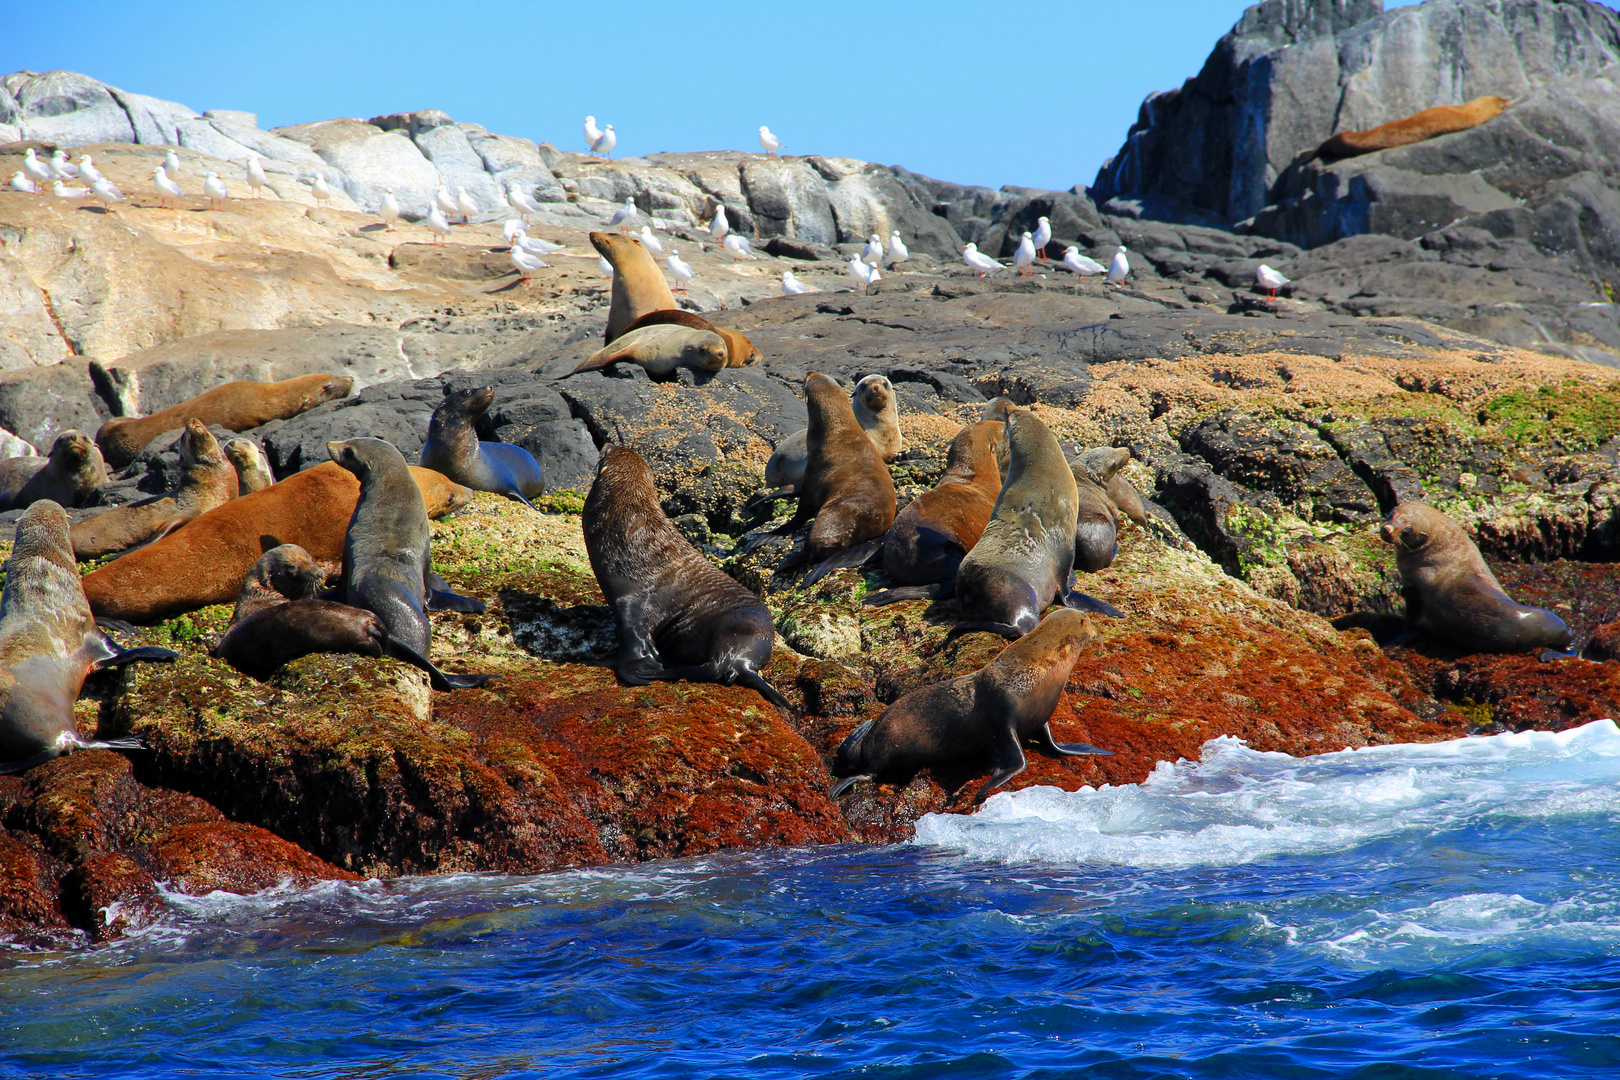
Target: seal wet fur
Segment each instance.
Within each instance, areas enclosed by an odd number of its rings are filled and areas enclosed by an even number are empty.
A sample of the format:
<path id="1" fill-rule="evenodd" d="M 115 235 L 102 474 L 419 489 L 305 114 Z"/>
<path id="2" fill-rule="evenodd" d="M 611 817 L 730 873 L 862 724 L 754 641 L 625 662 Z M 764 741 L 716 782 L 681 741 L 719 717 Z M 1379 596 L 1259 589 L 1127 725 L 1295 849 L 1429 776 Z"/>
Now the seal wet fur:
<path id="1" fill-rule="evenodd" d="M 860 780 L 905 784 L 920 770 L 988 760 L 992 774 L 975 795 L 976 803 L 1028 767 L 1022 744 L 1029 743 L 1059 756 L 1106 755 L 1113 753 L 1087 744 L 1057 744 L 1050 730 L 1050 718 L 1083 647 L 1097 636 L 1089 616 L 1071 609 L 1058 609 L 978 672 L 912 691 L 891 704 L 878 719 L 858 726 L 839 747 L 831 771 L 840 781 L 829 792 L 834 799 Z"/>
<path id="2" fill-rule="evenodd" d="M 619 643 L 616 671 L 627 685 L 643 685 L 654 680 L 708 681 L 753 687 L 774 705 L 788 709 L 788 701 L 758 673 L 770 657 L 775 625 L 763 601 L 708 561 L 676 530 L 662 510 L 652 473 L 640 455 L 627 447 L 605 447 L 581 516 L 584 539 L 592 569 L 613 610 Z"/>
<path id="3" fill-rule="evenodd" d="M 103 455 L 85 432 L 70 429 L 57 436 L 47 457 L 15 458 L 0 461 L 0 510 L 23 509 L 38 501 L 49 500 L 66 507 L 79 507 L 96 490 L 108 482 L 108 474 Z"/>
<path id="4" fill-rule="evenodd" d="M 61 755 L 86 748 L 140 748 L 140 739 L 87 740 L 78 735 L 73 707 L 90 672 L 139 660 L 174 660 L 178 654 L 158 648 L 118 649 L 97 628 L 77 568 L 69 536 L 69 520 L 66 511 L 54 501 L 42 500 L 32 505 L 18 521 L 13 548 L 5 566 L 5 585 L 0 597 L 0 773 L 20 772 Z"/>
<path id="5" fill-rule="evenodd" d="M 491 385 L 450 392 L 433 413 L 419 460 L 421 466 L 441 473 L 453 481 L 474 490 L 499 494 L 535 509 L 530 500 L 544 493 L 544 482 L 540 466 L 531 453 L 522 447 L 504 443 L 478 440 L 475 423 L 494 403 L 494 390 Z"/>
<path id="6" fill-rule="evenodd" d="M 1466 652 L 1517 652 L 1546 647 L 1561 652 L 1569 649 L 1573 635 L 1563 620 L 1548 609 L 1518 604 L 1508 596 L 1464 530 L 1443 513 L 1421 502 L 1398 503 L 1380 529 L 1383 540 L 1394 545 L 1406 606 L 1406 623 L 1414 630 Z"/>

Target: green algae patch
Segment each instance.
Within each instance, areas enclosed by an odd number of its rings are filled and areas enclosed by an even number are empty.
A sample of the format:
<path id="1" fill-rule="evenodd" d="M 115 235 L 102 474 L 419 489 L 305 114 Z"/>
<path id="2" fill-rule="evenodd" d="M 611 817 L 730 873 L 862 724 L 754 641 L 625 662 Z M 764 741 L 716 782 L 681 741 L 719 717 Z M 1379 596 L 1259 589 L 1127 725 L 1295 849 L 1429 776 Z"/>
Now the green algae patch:
<path id="1" fill-rule="evenodd" d="M 1620 387 L 1613 384 L 1598 385 L 1572 380 L 1556 387 L 1548 386 L 1517 391 L 1490 400 L 1479 409 L 1478 417 L 1480 424 L 1488 424 L 1515 441 L 1538 445 L 1556 442 L 1569 449 L 1591 450 L 1620 434 Z"/>

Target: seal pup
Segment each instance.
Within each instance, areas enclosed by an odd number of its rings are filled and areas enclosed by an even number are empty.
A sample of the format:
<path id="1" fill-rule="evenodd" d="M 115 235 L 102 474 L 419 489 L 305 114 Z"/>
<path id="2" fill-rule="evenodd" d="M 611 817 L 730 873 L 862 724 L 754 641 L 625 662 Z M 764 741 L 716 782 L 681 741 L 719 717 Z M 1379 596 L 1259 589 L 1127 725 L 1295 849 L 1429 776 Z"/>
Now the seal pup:
<path id="1" fill-rule="evenodd" d="M 632 238 L 611 233 L 591 232 L 588 237 L 596 250 L 613 268 L 610 308 L 603 344 L 610 344 L 623 335 L 633 321 L 653 310 L 677 308 L 677 304 L 659 267 L 640 242 Z"/>
<path id="2" fill-rule="evenodd" d="M 451 392 L 433 413 L 419 460 L 421 466 L 441 473 L 457 483 L 474 490 L 500 494 L 535 509 L 530 499 L 542 495 L 545 488 L 540 465 L 529 451 L 519 446 L 499 442 L 479 441 L 475 423 L 494 403 L 494 390 L 491 385 Z"/>
<path id="3" fill-rule="evenodd" d="M 1052 432 L 1028 408 L 1012 408 L 1006 421 L 1009 462 L 1006 478 L 986 528 L 958 568 L 955 591 L 965 619 L 950 631 L 951 635 L 980 629 L 1017 638 L 1038 626 L 1043 611 L 1054 602 L 1119 618 L 1118 609 L 1073 590 L 1079 498 L 1072 470 Z"/>
<path id="4" fill-rule="evenodd" d="M 23 509 L 37 501 L 49 500 L 67 507 L 79 507 L 96 490 L 108 482 L 108 472 L 103 456 L 85 432 L 69 429 L 57 436 L 47 457 L 12 458 L 0 462 L 0 510 Z"/>
<path id="5" fill-rule="evenodd" d="M 788 709 L 788 701 L 758 673 L 771 654 L 775 628 L 769 610 L 760 599 L 708 561 L 670 522 L 663 512 L 651 471 L 642 457 L 630 448 L 605 446 L 581 516 L 584 539 L 593 571 L 613 610 L 619 641 L 617 674 L 627 685 L 644 685 L 654 679 L 708 681 L 753 687 L 774 705 Z"/>
<path id="6" fill-rule="evenodd" d="M 886 537 L 883 550 L 884 568 L 889 577 L 904 587 L 869 593 L 862 602 L 875 607 L 907 599 L 938 599 L 952 594 L 959 563 L 974 546 L 988 523 L 1003 482 L 1006 443 L 1004 422 L 981 421 L 964 426 L 951 442 L 944 474 L 934 488 L 920 495 L 898 514 Z"/>
<path id="7" fill-rule="evenodd" d="M 1077 455 L 1078 460 L 1102 486 L 1110 501 L 1119 512 L 1139 526 L 1148 527 L 1148 516 L 1140 495 L 1121 471 L 1131 459 L 1130 453 L 1126 448 L 1100 447 L 1084 451 Z"/>
<path id="8" fill-rule="evenodd" d="M 237 438 L 226 441 L 223 448 L 226 456 L 235 468 L 238 476 L 238 495 L 245 495 L 262 490 L 274 484 L 275 480 L 261 448 L 250 440 Z"/>
<path id="9" fill-rule="evenodd" d="M 5 566 L 5 586 L 0 596 L 0 773 L 21 772 L 66 753 L 88 748 L 141 748 L 145 744 L 137 738 L 101 741 L 82 739 L 75 724 L 74 705 L 89 672 L 141 660 L 175 660 L 179 654 L 159 648 L 118 649 L 97 629 L 77 568 L 69 538 L 69 520 L 66 511 L 53 500 L 40 500 L 29 507 L 18 522 L 13 550 Z"/>
<path id="10" fill-rule="evenodd" d="M 680 325 L 654 324 L 627 332 L 592 354 L 570 371 L 568 375 L 602 369 L 621 362 L 634 363 L 644 368 L 652 379 L 661 380 L 671 379 L 679 368 L 686 367 L 695 371 L 713 373 L 728 366 L 727 343 L 718 333 Z"/>
<path id="11" fill-rule="evenodd" d="M 295 416 L 320 404 L 347 396 L 353 385 L 353 378 L 328 374 L 312 374 L 272 383 L 233 381 L 147 417 L 120 417 L 107 420 L 96 433 L 96 441 L 111 466 L 116 469 L 126 467 L 154 438 L 183 426 L 186 420 L 194 418 L 238 433 L 270 422 Z"/>
<path id="12" fill-rule="evenodd" d="M 1548 609 L 1518 604 L 1507 595 L 1464 530 L 1443 513 L 1422 502 L 1398 503 L 1380 529 L 1382 538 L 1394 546 L 1406 607 L 1406 622 L 1410 628 L 1466 652 L 1519 652 L 1540 647 L 1562 652 L 1570 648 L 1572 633 L 1562 619 Z"/>
<path id="13" fill-rule="evenodd" d="M 1423 110 L 1413 115 L 1362 131 L 1349 131 L 1337 133 L 1321 144 L 1313 156 L 1330 161 L 1421 142 L 1440 135 L 1463 131 L 1480 125 L 1498 116 L 1510 102 L 1508 98 L 1497 96 L 1481 96 L 1460 105 L 1442 105 Z"/>
<path id="14" fill-rule="evenodd" d="M 1110 751 L 1086 744 L 1057 744 L 1049 728 L 1050 718 L 1084 645 L 1097 637 L 1089 616 L 1071 609 L 1058 609 L 1026 635 L 1004 648 L 991 662 L 977 672 L 912 691 L 891 704 L 878 719 L 861 724 L 841 744 L 830 773 L 839 780 L 829 792 L 834 799 L 860 780 L 904 784 L 921 769 L 989 759 L 992 774 L 976 794 L 975 803 L 1027 768 L 1024 742 L 1059 756 L 1112 755 Z"/>
<path id="15" fill-rule="evenodd" d="M 626 334 L 646 326 L 657 325 L 680 325 L 699 330 L 705 330 L 718 334 L 727 342 L 728 367 L 742 367 L 758 363 L 763 357 L 749 338 L 737 331 L 715 325 L 699 314 L 676 308 L 653 310 L 637 318 L 625 330 Z"/>
<path id="16" fill-rule="evenodd" d="M 1078 571 L 1094 573 L 1111 565 L 1118 552 L 1118 510 L 1107 494 L 1105 478 L 1088 466 L 1084 454 L 1068 460 L 1076 486 L 1077 516 L 1075 540 L 1075 566 Z M 1105 468 L 1113 463 L 1110 459 L 1105 462 Z"/>
<path id="17" fill-rule="evenodd" d="M 430 656 L 431 629 L 426 610 L 485 611 L 483 602 L 453 594 L 431 570 L 430 527 L 421 495 L 402 455 L 391 443 L 373 437 L 328 442 L 328 451 L 334 463 L 358 477 L 361 491 L 347 526 L 342 551 L 342 586 L 345 603 L 376 613 L 392 638 L 423 656 Z"/>
<path id="18" fill-rule="evenodd" d="M 290 544 L 271 547 L 255 564 L 243 586 L 230 625 L 209 654 L 224 660 L 237 670 L 261 681 L 291 660 L 316 652 L 349 653 L 375 657 L 392 656 L 426 671 L 433 689 L 442 691 L 481 686 L 493 677 L 482 675 L 447 675 L 421 654 L 392 639 L 379 617 L 369 610 L 315 598 L 325 581 L 325 571 L 304 549 Z"/>
<path id="19" fill-rule="evenodd" d="M 892 462 L 904 447 L 892 383 L 883 375 L 873 374 L 861 378 L 851 396 L 852 408 L 858 424 L 865 431 L 885 463 Z M 747 505 L 753 507 L 794 494 L 803 482 L 807 457 L 807 430 L 801 430 L 788 436 L 779 444 L 766 464 L 765 481 L 770 491 L 752 497 Z"/>
<path id="20" fill-rule="evenodd" d="M 179 440 L 182 466 L 181 485 L 172 493 L 101 511 L 74 524 L 70 533 L 74 553 L 79 560 L 92 560 L 161 538 L 205 513 L 237 497 L 240 478 L 212 433 L 197 419 L 188 420 Z"/>

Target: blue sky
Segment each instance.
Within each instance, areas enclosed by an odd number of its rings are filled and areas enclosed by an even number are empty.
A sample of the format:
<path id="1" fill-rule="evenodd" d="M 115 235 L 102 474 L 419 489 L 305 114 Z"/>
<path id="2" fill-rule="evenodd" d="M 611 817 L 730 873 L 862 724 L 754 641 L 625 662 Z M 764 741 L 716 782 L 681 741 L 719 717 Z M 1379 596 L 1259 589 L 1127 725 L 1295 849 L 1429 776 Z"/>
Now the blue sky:
<path id="1" fill-rule="evenodd" d="M 1117 150 L 1146 93 L 1170 88 L 1196 73 L 1213 45 L 1246 8 L 1242 0 L 1003 0 L 999 2 L 775 2 L 463 3 L 400 0 L 384 5 L 304 2 L 1 0 L 8 9 L 0 39 L 0 72 L 64 68 L 88 74 L 124 89 L 184 103 L 195 109 L 228 108 L 259 112 L 263 126 L 434 108 L 495 131 L 582 150 L 581 123 L 587 113 L 616 126 L 619 156 L 664 150 L 757 149 L 756 128 L 768 124 L 790 153 L 842 155 L 897 165 L 956 182 L 1058 188 L 1090 183 L 1102 161 Z"/>

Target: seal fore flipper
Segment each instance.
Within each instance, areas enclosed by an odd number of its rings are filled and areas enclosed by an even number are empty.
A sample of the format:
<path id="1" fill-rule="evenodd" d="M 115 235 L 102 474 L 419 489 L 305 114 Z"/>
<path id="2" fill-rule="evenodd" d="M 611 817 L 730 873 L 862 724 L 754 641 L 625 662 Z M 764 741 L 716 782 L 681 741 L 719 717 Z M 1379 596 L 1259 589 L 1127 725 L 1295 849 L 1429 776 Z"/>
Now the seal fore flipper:
<path id="1" fill-rule="evenodd" d="M 1011 725 L 1007 723 L 999 727 L 995 734 L 995 742 L 991 756 L 993 770 L 991 776 L 979 790 L 974 799 L 975 803 L 982 802 L 990 792 L 1027 769 L 1027 759 Z"/>
<path id="2" fill-rule="evenodd" d="M 923 586 L 899 586 L 870 593 L 862 599 L 862 604 L 869 606 L 883 606 L 902 601 L 920 599 L 934 601 L 954 595 L 955 585 L 954 580 Z"/>
<path id="3" fill-rule="evenodd" d="M 866 564 L 883 548 L 886 537 L 879 537 L 873 540 L 841 550 L 820 563 L 801 583 L 800 588 L 807 588 L 835 569 L 860 567 Z"/>
<path id="4" fill-rule="evenodd" d="M 481 687 L 499 676 L 492 674 L 476 674 L 454 675 L 443 672 L 427 658 L 406 644 L 387 638 L 384 643 L 384 652 L 389 656 L 414 665 L 428 674 L 431 688 L 440 691 Z"/>
<path id="5" fill-rule="evenodd" d="M 868 774 L 862 774 L 841 779 L 829 789 L 829 799 L 836 799 L 856 783 L 863 781 L 871 782 L 874 778 Z"/>
<path id="6" fill-rule="evenodd" d="M 426 610 L 433 611 L 449 611 L 478 614 L 487 612 L 487 607 L 483 601 L 473 598 L 467 597 L 442 589 L 433 589 L 429 592 Z"/>
<path id="7" fill-rule="evenodd" d="M 947 632 L 946 641 L 965 633 L 982 631 L 997 634 L 1011 640 L 1015 640 L 1023 636 L 1024 632 L 1018 627 L 1012 624 L 977 621 L 957 623 Z"/>
<path id="8" fill-rule="evenodd" d="M 1114 618 L 1124 618 L 1124 614 L 1112 605 L 1083 593 L 1071 589 L 1064 598 L 1064 606 L 1077 610 L 1091 612 Z"/>

